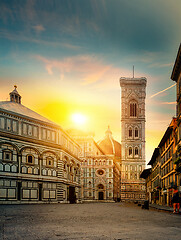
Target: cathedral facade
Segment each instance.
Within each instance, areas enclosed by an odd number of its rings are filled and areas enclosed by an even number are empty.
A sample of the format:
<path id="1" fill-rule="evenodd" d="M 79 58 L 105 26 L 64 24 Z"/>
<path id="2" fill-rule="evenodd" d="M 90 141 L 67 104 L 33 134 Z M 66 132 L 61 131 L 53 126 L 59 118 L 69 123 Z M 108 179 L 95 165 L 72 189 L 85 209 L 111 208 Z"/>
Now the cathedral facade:
<path id="1" fill-rule="evenodd" d="M 145 199 L 145 181 L 140 179 L 140 173 L 144 170 L 145 166 L 145 108 L 146 86 L 147 78 L 120 78 L 121 94 L 121 125 L 122 139 L 121 143 L 122 147 L 121 173 L 121 200 L 126 201 L 139 201 Z"/>
<path id="2" fill-rule="evenodd" d="M 81 162 L 78 156 L 80 149 L 79 145 L 58 125 L 52 122 L 35 112 L 21 104 L 21 97 L 15 88 L 10 94 L 10 101 L 4 101 L 0 102 L 0 203 L 23 203 L 54 202 L 81 202 L 81 185 L 80 181 L 81 167 Z"/>
<path id="3" fill-rule="evenodd" d="M 81 169 L 82 169 L 81 181 L 82 183 L 82 201 L 106 201 L 108 202 L 113 201 L 117 201 L 120 197 L 120 163 L 121 149 L 121 145 L 112 138 L 112 134 L 109 128 L 106 132 L 106 136 L 101 140 L 97 144 L 91 135 L 79 132 L 78 131 L 72 135 L 81 148 L 80 157 L 82 161 Z M 116 158 L 116 155 L 119 151 L 119 157 Z M 115 148 L 117 150 L 115 155 Z"/>

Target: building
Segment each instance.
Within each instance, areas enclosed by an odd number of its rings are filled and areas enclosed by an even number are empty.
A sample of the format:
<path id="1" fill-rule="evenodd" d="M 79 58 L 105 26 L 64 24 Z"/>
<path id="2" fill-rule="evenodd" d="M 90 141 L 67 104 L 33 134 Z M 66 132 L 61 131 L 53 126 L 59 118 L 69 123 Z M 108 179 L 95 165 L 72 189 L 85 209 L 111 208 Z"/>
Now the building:
<path id="1" fill-rule="evenodd" d="M 165 132 L 158 146 L 154 151 L 151 159 L 147 165 L 151 165 L 151 169 L 147 172 L 143 171 L 139 177 L 146 179 L 146 194 L 151 204 L 152 203 L 162 205 L 170 206 L 172 197 L 173 197 L 174 187 L 179 185 L 178 179 L 178 175 L 176 169 L 175 161 L 176 131 L 176 118 L 173 118 L 169 126 Z"/>
<path id="2" fill-rule="evenodd" d="M 160 204 L 161 204 L 161 158 L 159 148 L 155 148 L 155 149 L 152 156 L 150 161 L 149 161 L 148 165 L 151 165 L 152 168 L 151 169 L 149 178 L 151 183 L 149 186 L 151 186 L 151 189 L 149 189 L 149 195 L 152 194 L 149 197 L 151 203 Z M 146 181 L 147 183 L 149 182 L 147 181 Z"/>
<path id="3" fill-rule="evenodd" d="M 120 182 L 120 163 L 121 145 L 112 138 L 112 134 L 109 128 L 106 132 L 106 137 L 98 143 L 96 143 L 92 135 L 88 134 L 78 131 L 73 130 L 69 131 L 71 135 L 79 144 L 81 148 L 81 151 L 79 155 L 82 161 L 81 170 L 82 168 L 82 199 L 85 201 L 99 201 L 97 200 L 106 201 L 116 201 L 120 199 L 120 188 L 119 190 Z M 115 157 L 115 148 L 117 153 L 119 150 L 119 159 Z M 119 149 L 117 148 L 119 145 Z M 111 139 L 108 141 L 106 140 Z"/>
<path id="4" fill-rule="evenodd" d="M 141 178 L 145 179 L 145 183 L 146 193 L 145 199 L 149 201 L 150 204 L 151 202 L 151 195 L 152 189 L 151 174 L 151 168 L 146 168 L 148 169 L 144 169 L 140 175 L 140 179 Z"/>
<path id="5" fill-rule="evenodd" d="M 171 205 L 171 199 L 173 195 L 174 186 L 178 186 L 178 180 L 176 174 L 174 160 L 175 162 L 175 158 L 176 134 L 176 118 L 173 118 L 170 124 L 160 142 L 158 146 L 160 150 L 160 161 L 161 181 L 161 190 L 162 188 L 161 195 L 161 204 L 164 205 Z"/>
<path id="6" fill-rule="evenodd" d="M 177 113 L 177 128 L 176 149 L 175 159 L 176 167 L 176 171 L 178 186 L 181 193 L 181 43 L 180 45 L 175 62 L 171 76 L 171 79 L 176 82 L 177 88 L 176 86 L 177 96 L 176 100 L 177 102 L 177 107 L 176 105 Z"/>
<path id="7" fill-rule="evenodd" d="M 124 201 L 139 201 L 145 199 L 145 184 L 144 180 L 139 178 L 140 174 L 145 168 L 145 108 L 146 86 L 147 78 L 120 78 L 121 94 L 121 124 L 122 138 L 121 142 L 122 148 L 121 187 L 121 199 Z"/>
<path id="8" fill-rule="evenodd" d="M 80 171 L 81 162 L 78 156 L 80 150 L 80 146 L 64 131 L 61 127 L 21 104 L 21 97 L 17 90 L 16 85 L 15 88 L 10 94 L 10 101 L 1 101 L 0 104 L 0 202 L 2 203 L 55 202 L 81 202 L 81 194 Z"/>
<path id="9" fill-rule="evenodd" d="M 113 199 L 116 201 L 120 201 L 120 190 L 121 172 L 121 161 L 122 157 L 121 152 L 121 144 L 115 140 L 114 139 L 112 135 L 112 133 L 109 126 L 106 132 L 105 133 L 105 137 L 101 140 L 98 143 L 99 146 L 104 152 L 108 158 L 109 160 L 109 165 L 112 170 L 109 169 L 109 175 L 107 175 L 109 183 L 110 186 L 110 178 L 113 178 L 111 182 L 113 183 Z"/>
<path id="10" fill-rule="evenodd" d="M 177 88 L 176 86 L 177 92 L 177 104 L 176 108 L 177 110 L 176 114 L 176 118 L 174 117 L 165 132 L 158 146 L 155 150 L 153 154 L 152 158 L 148 164 L 153 167 L 148 171 L 143 171 L 140 177 L 146 179 L 146 192 L 148 198 L 150 202 L 168 206 L 171 205 L 171 201 L 173 194 L 174 189 L 176 186 L 181 193 L 181 43 L 180 45 L 175 62 L 171 75 L 171 79 L 176 82 Z"/>

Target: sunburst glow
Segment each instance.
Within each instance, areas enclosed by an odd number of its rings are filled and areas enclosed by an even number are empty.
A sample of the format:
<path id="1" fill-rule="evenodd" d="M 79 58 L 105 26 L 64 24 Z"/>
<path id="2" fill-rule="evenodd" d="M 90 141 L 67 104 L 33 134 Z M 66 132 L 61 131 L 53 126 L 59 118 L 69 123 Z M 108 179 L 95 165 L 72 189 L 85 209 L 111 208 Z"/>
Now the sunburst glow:
<path id="1" fill-rule="evenodd" d="M 72 116 L 72 118 L 73 122 L 77 125 L 82 125 L 86 123 L 87 119 L 88 118 L 84 115 L 80 113 L 74 113 Z"/>

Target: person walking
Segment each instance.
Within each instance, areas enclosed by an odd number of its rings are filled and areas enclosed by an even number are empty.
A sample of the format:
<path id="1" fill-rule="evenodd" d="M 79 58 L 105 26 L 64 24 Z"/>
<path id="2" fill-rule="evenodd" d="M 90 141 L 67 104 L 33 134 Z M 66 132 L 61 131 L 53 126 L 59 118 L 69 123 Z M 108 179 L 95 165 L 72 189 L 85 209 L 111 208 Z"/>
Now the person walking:
<path id="1" fill-rule="evenodd" d="M 177 189 L 175 187 L 174 192 L 174 194 L 172 198 L 173 207 L 174 209 L 173 213 L 179 213 L 180 203 L 179 193 Z"/>

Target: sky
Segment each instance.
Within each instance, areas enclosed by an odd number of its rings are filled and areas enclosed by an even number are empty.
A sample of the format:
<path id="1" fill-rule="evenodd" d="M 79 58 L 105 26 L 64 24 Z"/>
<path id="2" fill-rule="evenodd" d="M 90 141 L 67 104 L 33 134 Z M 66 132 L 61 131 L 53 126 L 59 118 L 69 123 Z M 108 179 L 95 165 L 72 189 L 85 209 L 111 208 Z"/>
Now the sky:
<path id="1" fill-rule="evenodd" d="M 146 116 L 146 161 L 149 161 L 155 148 L 159 143 L 172 118 L 176 113 L 176 88 L 170 78 L 181 39 L 181 16 L 180 12 L 181 6 L 180 0 L 97 0 L 53 0 L 49 1 L 17 0 L 0 0 L 0 101 L 9 100 L 9 94 L 14 88 L 14 83 L 18 86 L 17 90 L 22 95 L 22 104 L 55 122 L 62 126 L 64 130 L 78 127 L 86 131 L 94 133 L 96 142 L 104 137 L 108 124 L 115 140 L 121 142 L 120 105 L 120 88 L 119 81 L 120 77 L 133 77 L 133 64 L 135 71 L 135 77 L 147 77 Z M 80 113 L 87 120 L 79 126 L 72 119 L 72 114 Z"/>

